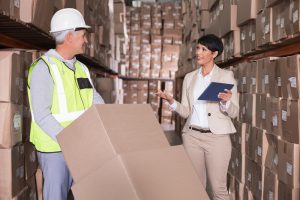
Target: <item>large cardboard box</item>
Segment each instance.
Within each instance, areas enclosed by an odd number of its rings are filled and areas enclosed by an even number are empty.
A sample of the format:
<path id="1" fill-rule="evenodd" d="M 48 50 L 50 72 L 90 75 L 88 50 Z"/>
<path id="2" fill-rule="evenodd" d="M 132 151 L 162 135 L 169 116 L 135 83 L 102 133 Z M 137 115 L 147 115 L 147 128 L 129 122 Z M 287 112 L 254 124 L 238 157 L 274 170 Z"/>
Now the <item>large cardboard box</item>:
<path id="1" fill-rule="evenodd" d="M 16 195 L 24 188 L 25 184 L 24 163 L 24 146 L 22 145 L 17 145 L 10 149 L 0 149 L 0 199 L 11 199 Z"/>
<path id="2" fill-rule="evenodd" d="M 152 108 L 148 105 L 98 105 L 93 106 L 89 109 L 62 132 L 58 135 L 58 139 L 67 163 L 75 182 L 73 189 L 76 199 L 99 199 L 99 197 L 106 199 L 162 199 L 184 199 L 188 193 L 188 199 L 208 199 L 207 195 L 204 190 L 182 146 L 170 147 L 159 124 L 153 114 Z M 118 188 L 118 192 L 115 192 L 115 188 Z"/>
<path id="3" fill-rule="evenodd" d="M 300 162 L 299 158 L 300 150 L 300 145 L 298 144 L 294 144 L 280 140 L 278 142 L 278 151 L 279 157 L 278 155 L 279 167 L 278 176 L 279 180 L 283 182 L 292 188 L 299 188 L 300 184 L 299 173 L 300 175 L 300 170 L 299 166 Z"/>
<path id="4" fill-rule="evenodd" d="M 255 19 L 257 15 L 257 0 L 237 0 L 237 25 L 241 25 L 252 19 Z"/>
<path id="5" fill-rule="evenodd" d="M 19 142 L 22 141 L 22 123 L 23 115 L 22 117 L 23 108 L 22 106 L 9 103 L 0 103 L 0 148 L 9 148 L 13 146 Z"/>
<path id="6" fill-rule="evenodd" d="M 300 105 L 300 101 L 298 100 L 290 100 L 282 99 L 282 109 L 281 107 L 282 113 L 282 138 L 287 141 L 298 144 L 300 143 L 300 129 L 299 125 L 300 115 L 299 111 Z"/>
<path id="7" fill-rule="evenodd" d="M 254 137 L 253 150 L 255 153 L 255 162 L 259 164 L 260 166 L 264 166 L 265 165 L 265 161 L 268 149 L 268 143 L 266 135 L 266 131 L 261 129 L 257 129 L 256 134 Z"/>
<path id="8" fill-rule="evenodd" d="M 101 198 L 108 199 L 126 199 L 130 200 L 139 199 L 179 199 L 177 200 L 186 198 L 191 199 L 208 199 L 208 198 L 203 188 L 199 184 L 199 180 L 192 167 L 189 163 L 189 159 L 186 155 L 182 146 L 178 146 L 162 149 L 149 150 L 138 152 L 130 152 L 120 155 L 106 163 L 100 168 L 82 180 L 72 188 L 76 199 L 97 199 Z M 118 193 L 115 192 L 115 188 L 118 188 Z M 179 188 L 176 190 L 173 188 Z M 181 173 L 183 171 L 186 173 Z"/>
<path id="9" fill-rule="evenodd" d="M 19 54 L 15 52 L 11 51 L 1 51 L 0 54 L 0 88 L 1 86 L 0 93 L 0 102 L 12 102 L 17 104 L 21 104 L 23 103 L 24 93 L 24 72 L 25 70 L 23 65 L 21 65 L 22 61 L 20 60 L 22 60 Z"/>

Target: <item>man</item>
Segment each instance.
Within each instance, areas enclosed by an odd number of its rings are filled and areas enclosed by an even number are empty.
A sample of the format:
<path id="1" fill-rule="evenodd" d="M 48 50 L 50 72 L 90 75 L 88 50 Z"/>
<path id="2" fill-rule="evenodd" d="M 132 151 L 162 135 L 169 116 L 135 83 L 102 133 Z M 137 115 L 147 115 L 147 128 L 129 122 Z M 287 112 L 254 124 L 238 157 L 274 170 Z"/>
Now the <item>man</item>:
<path id="1" fill-rule="evenodd" d="M 102 104 L 104 102 L 100 95 L 96 92 L 92 85 L 89 72 L 86 66 L 80 62 L 76 60 L 75 55 L 84 53 L 87 41 L 86 34 L 86 30 L 91 26 L 87 26 L 80 12 L 75 9 L 68 8 L 57 11 L 51 19 L 51 28 L 50 33 L 55 38 L 56 44 L 56 49 L 51 49 L 30 66 L 28 77 L 28 93 L 32 118 L 30 136 L 30 140 L 35 146 L 37 150 L 38 160 L 43 173 L 44 182 L 43 191 L 43 196 L 44 200 L 66 200 L 67 196 L 72 184 L 72 178 L 69 171 L 58 143 L 56 137 L 62 130 L 78 117 L 93 104 Z"/>

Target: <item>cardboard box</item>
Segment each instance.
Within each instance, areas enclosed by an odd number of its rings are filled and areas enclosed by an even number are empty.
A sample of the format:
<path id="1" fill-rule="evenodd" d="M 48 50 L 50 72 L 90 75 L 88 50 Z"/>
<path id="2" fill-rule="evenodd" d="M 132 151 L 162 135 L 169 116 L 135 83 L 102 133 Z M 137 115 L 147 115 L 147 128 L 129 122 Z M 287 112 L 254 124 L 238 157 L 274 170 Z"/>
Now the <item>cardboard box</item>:
<path id="1" fill-rule="evenodd" d="M 23 117 L 22 112 L 23 112 L 23 108 L 22 106 L 9 103 L 0 103 L 0 148 L 10 148 L 19 142 L 22 141 L 22 121 Z"/>
<path id="2" fill-rule="evenodd" d="M 292 188 L 299 188 L 300 182 L 299 175 L 300 171 L 299 164 L 300 145 L 298 144 L 293 144 L 282 140 L 278 140 L 278 155 L 279 153 L 278 159 L 279 167 L 278 176 L 279 180 L 286 184 Z"/>
<path id="3" fill-rule="evenodd" d="M 273 97 L 267 97 L 266 106 L 267 119 L 266 120 L 266 129 L 268 133 L 273 134 L 278 136 L 282 136 L 282 130 L 283 132 L 282 125 L 282 116 L 281 103 L 281 99 Z"/>
<path id="4" fill-rule="evenodd" d="M 255 163 L 253 162 L 255 161 L 253 161 L 247 157 L 246 156 L 245 163 L 245 184 L 249 190 L 253 191 L 255 189 L 251 189 L 253 188 L 254 180 L 253 167 Z"/>
<path id="5" fill-rule="evenodd" d="M 299 0 L 292 0 L 291 2 L 290 0 L 289 8 L 289 12 L 290 10 L 289 15 L 290 23 L 292 31 L 290 32 L 294 35 L 297 35 L 299 33 L 300 29 L 300 23 L 299 18 L 300 12 L 299 14 L 300 5 Z"/>
<path id="6" fill-rule="evenodd" d="M 240 55 L 240 31 L 238 30 L 236 31 L 232 31 L 228 33 L 228 34 L 224 36 L 224 59 L 227 60 L 228 60 L 234 57 L 239 57 Z"/>
<path id="7" fill-rule="evenodd" d="M 222 23 L 219 24 L 220 28 L 220 35 L 223 36 L 232 31 L 236 31 L 239 30 L 237 26 L 237 5 L 233 5 L 231 2 L 231 0 L 219 0 L 220 8 L 223 8 L 223 10 L 220 9 L 220 16 L 219 16 Z"/>
<path id="8" fill-rule="evenodd" d="M 300 105 L 300 101 L 298 100 L 290 100 L 282 99 L 282 125 L 282 138 L 287 141 L 293 143 L 299 144 L 300 140 L 300 132 L 299 123 L 300 115 L 299 111 Z"/>
<path id="9" fill-rule="evenodd" d="M 281 57 L 278 61 L 279 68 L 280 74 L 280 79 L 278 79 L 277 84 L 281 86 L 281 94 L 282 94 L 281 96 L 286 99 L 288 98 L 288 92 L 287 88 L 288 80 L 287 68 L 288 66 L 287 61 L 287 57 Z"/>
<path id="10" fill-rule="evenodd" d="M 47 33 L 49 33 L 50 29 L 50 22 L 53 15 L 55 11 L 54 8 L 54 1 L 50 0 L 40 1 L 42 0 L 20 0 L 20 19 L 26 23 L 30 23 L 34 25 L 42 30 Z M 90 25 L 92 24 L 87 22 L 85 22 Z M 43 16 L 42 18 L 39 16 Z"/>
<path id="11" fill-rule="evenodd" d="M 283 85 L 283 87 L 287 87 L 287 92 L 289 100 L 290 99 L 299 99 L 300 84 L 299 77 L 300 69 L 299 71 L 300 65 L 299 61 L 300 59 L 300 55 L 293 55 L 295 56 L 291 56 L 287 57 L 287 65 L 285 68 L 287 74 L 287 78 L 283 78 L 288 81 L 283 83 L 287 85 Z M 285 75 L 284 73 L 283 75 Z"/>
<path id="12" fill-rule="evenodd" d="M 241 153 L 237 151 L 235 155 L 235 176 L 239 182 L 244 183 L 245 181 L 245 158 L 246 160 L 245 154 L 241 154 Z"/>
<path id="13" fill-rule="evenodd" d="M 137 93 L 137 103 L 140 104 L 147 104 L 148 100 L 148 91 L 146 90 L 138 90 Z"/>
<path id="14" fill-rule="evenodd" d="M 266 167 L 271 170 L 274 174 L 278 174 L 278 140 L 277 136 L 269 134 L 266 134 L 267 139 L 269 148 L 268 148 L 266 156 L 265 164 L 265 168 Z"/>
<path id="15" fill-rule="evenodd" d="M 267 98 L 265 94 L 256 94 L 256 126 L 262 129 L 266 129 L 267 117 Z"/>
<path id="16" fill-rule="evenodd" d="M 289 10 L 289 2 L 285 1 L 281 1 L 279 4 L 275 5 L 272 7 L 273 11 L 272 16 L 272 23 L 273 37 L 274 41 L 279 41 L 283 39 L 287 38 L 288 34 L 287 36 L 288 31 L 287 30 L 287 26 L 289 26 L 289 14 L 288 16 Z"/>
<path id="17" fill-rule="evenodd" d="M 274 77 L 275 83 L 273 87 L 270 87 L 270 95 L 274 97 L 282 97 L 282 79 L 281 70 L 286 67 L 285 62 L 286 64 L 286 59 L 278 58 L 280 59 L 275 60 L 275 69 L 269 72 L 271 77 Z M 273 73 L 275 74 L 270 74 Z"/>
<path id="18" fill-rule="evenodd" d="M 266 135 L 266 131 L 261 129 L 255 129 L 257 130 L 255 135 L 254 137 L 253 146 L 253 150 L 251 150 L 255 152 L 255 162 L 260 165 L 258 166 L 263 166 L 265 165 L 265 161 L 268 149 L 268 143 Z"/>
<path id="19" fill-rule="evenodd" d="M 267 8 L 257 15 L 256 24 L 256 31 L 257 47 L 260 47 L 269 44 L 273 42 L 272 25 L 272 15 L 273 9 L 271 8 Z"/>
<path id="20" fill-rule="evenodd" d="M 24 146 L 22 145 L 19 145 L 15 146 L 11 149 L 0 149 L 0 158 L 1 156 L 0 164 L 1 168 L 0 173 L 0 199 L 11 199 L 21 191 L 25 186 L 24 162 Z"/>
<path id="21" fill-rule="evenodd" d="M 267 168 L 265 168 L 264 180 L 264 184 L 263 189 L 264 187 L 263 194 L 263 199 L 268 199 L 279 200 L 278 197 L 278 182 L 277 175 L 272 172 L 272 171 Z"/>
<path id="22" fill-rule="evenodd" d="M 76 199 L 97 199 L 101 198 L 108 199 L 181 199 L 185 198 L 192 199 L 209 199 L 202 187 L 199 188 L 199 180 L 191 165 L 186 165 L 189 161 L 182 147 L 181 146 L 165 148 L 164 150 L 150 150 L 139 152 L 131 152 L 125 153 L 107 162 L 100 168 L 88 176 L 78 183 L 74 185 L 72 189 Z M 177 175 L 184 171 L 185 176 L 180 176 L 181 181 L 177 181 Z M 116 193 L 114 189 L 112 189 L 117 187 L 120 191 Z M 182 189 L 174 191 L 174 187 Z M 168 165 L 173 170 L 167 170 Z"/>
<path id="23" fill-rule="evenodd" d="M 74 194 L 76 199 L 99 199 L 99 195 L 105 199 L 182 199 L 189 195 L 188 199 L 208 199 L 207 195 L 202 187 L 200 182 L 182 146 L 170 147 L 156 119 L 153 115 L 152 109 L 147 105 L 98 105 L 92 107 L 61 133 L 59 134 L 58 139 L 70 170 L 76 183 L 73 187 Z M 89 127 L 89 133 L 90 137 L 86 137 L 86 127 Z M 116 126 L 115 121 L 123 122 Z M 179 176 L 182 181 L 175 181 Z M 119 188 L 117 193 L 112 188 Z M 174 192 L 174 187 L 181 189 Z M 82 146 L 79 150 L 78 145 Z M 89 149 L 84 151 L 81 149 Z"/>
<path id="24" fill-rule="evenodd" d="M 255 19 L 257 15 L 257 1 L 255 0 L 238 0 L 237 3 L 237 24 L 238 26 L 242 25 L 248 21 L 252 19 Z"/>
<path id="25" fill-rule="evenodd" d="M 1 87 L 0 94 L 0 102 L 12 102 L 18 104 L 22 104 L 23 102 L 25 85 L 24 87 L 24 73 L 25 69 L 23 65 L 21 65 L 22 61 L 22 60 L 19 54 L 15 52 L 11 51 L 1 51 L 0 54 L 0 83 Z"/>
<path id="26" fill-rule="evenodd" d="M 246 151 L 246 155 L 247 155 L 249 159 L 254 161 L 255 159 L 255 153 L 256 153 L 254 145 L 255 145 L 255 139 L 257 134 L 258 128 L 250 126 L 248 126 L 246 130 L 246 137 L 245 142 L 246 148 L 245 146 Z"/>
<path id="27" fill-rule="evenodd" d="M 30 142 L 26 142 L 25 144 L 24 142 L 24 148 L 25 154 L 24 152 L 25 158 L 25 179 L 28 180 L 35 174 L 38 166 L 38 162 L 36 153 L 35 148 Z"/>
<path id="28" fill-rule="evenodd" d="M 261 199 L 263 194 L 263 184 L 264 168 L 256 163 L 253 163 L 252 169 L 253 171 L 253 183 L 251 191 L 252 191 L 255 200 L 256 199 Z"/>
<path id="29" fill-rule="evenodd" d="M 280 181 L 279 181 L 278 198 L 278 199 L 282 199 L 297 200 L 300 198 L 300 189 L 298 188 L 294 188 L 290 187 L 282 182 Z"/>

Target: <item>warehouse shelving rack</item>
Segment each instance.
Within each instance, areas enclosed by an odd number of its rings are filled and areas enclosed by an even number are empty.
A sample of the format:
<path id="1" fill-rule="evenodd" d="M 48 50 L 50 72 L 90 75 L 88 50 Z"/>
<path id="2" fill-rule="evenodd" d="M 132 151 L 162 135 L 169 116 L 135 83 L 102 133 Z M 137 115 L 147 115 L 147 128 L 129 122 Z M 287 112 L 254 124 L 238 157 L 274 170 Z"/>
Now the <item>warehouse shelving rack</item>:
<path id="1" fill-rule="evenodd" d="M 31 24 L 20 21 L 22 20 L 15 19 L 8 15 L 4 12 L 0 10 L 0 49 L 14 48 L 23 49 L 45 50 L 56 47 L 54 41 L 50 35 L 39 29 Z M 107 66 L 101 65 L 99 61 L 86 55 L 78 55 L 77 59 L 85 64 L 90 67 L 91 67 L 92 71 L 98 74 L 105 74 L 105 76 L 110 75 L 117 75 L 118 73 L 114 71 Z"/>

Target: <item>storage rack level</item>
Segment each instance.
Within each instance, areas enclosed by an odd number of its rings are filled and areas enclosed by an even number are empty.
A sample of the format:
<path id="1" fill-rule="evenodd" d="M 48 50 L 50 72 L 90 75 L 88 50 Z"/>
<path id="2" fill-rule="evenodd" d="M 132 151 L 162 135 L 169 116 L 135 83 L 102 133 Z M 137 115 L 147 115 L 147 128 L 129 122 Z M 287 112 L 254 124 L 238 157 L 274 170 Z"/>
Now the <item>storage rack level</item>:
<path id="1" fill-rule="evenodd" d="M 17 19 L 12 18 L 4 12 L 0 10 L 0 49 L 14 48 L 36 50 L 46 50 L 55 47 L 55 43 L 51 36 L 43 31 L 30 24 L 21 21 Z M 101 65 L 98 61 L 86 55 L 77 55 L 78 60 L 91 67 L 94 72 L 98 74 L 106 74 L 117 75 L 117 72 L 113 71 L 113 70 L 106 66 Z"/>

